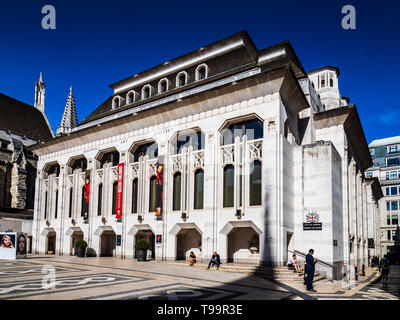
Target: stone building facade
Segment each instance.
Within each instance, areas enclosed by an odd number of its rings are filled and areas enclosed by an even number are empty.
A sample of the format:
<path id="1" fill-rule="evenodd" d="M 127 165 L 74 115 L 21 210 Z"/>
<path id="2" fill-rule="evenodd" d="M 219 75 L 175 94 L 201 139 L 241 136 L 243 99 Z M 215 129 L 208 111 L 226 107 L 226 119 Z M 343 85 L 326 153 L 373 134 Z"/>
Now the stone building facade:
<path id="1" fill-rule="evenodd" d="M 35 106 L 29 105 L 0 93 L 0 231 L 25 232 L 32 238 L 32 224 L 34 203 L 35 185 L 38 158 L 28 148 L 28 147 L 41 141 L 52 139 L 53 136 L 44 113 L 44 105 L 40 107 L 37 106 L 39 92 L 43 93 L 43 99 L 40 101 L 44 104 L 44 91 L 45 87 L 41 76 L 36 85 Z"/>
<path id="2" fill-rule="evenodd" d="M 342 276 L 344 263 L 353 266 L 367 261 L 367 234 L 369 209 L 366 203 L 373 203 L 380 197 L 362 174 L 372 163 L 356 107 L 347 105 L 348 99 L 340 96 L 338 88 L 338 68 L 327 67 L 307 73 L 288 41 L 258 51 L 246 32 L 241 32 L 111 85 L 113 94 L 68 134 L 30 148 L 39 158 L 36 184 L 34 229 L 35 235 L 34 249 L 36 253 L 73 254 L 73 242 L 84 238 L 95 255 L 131 258 L 135 256 L 134 244 L 139 239 L 147 239 L 150 243 L 149 257 L 161 260 L 185 259 L 191 250 L 201 259 L 209 259 L 215 249 L 220 254 L 222 261 L 279 265 L 284 265 L 292 252 L 297 252 L 301 260 L 312 246 L 320 262 L 317 267 L 329 277 L 337 279 Z M 162 215 L 156 215 L 157 166 L 161 162 L 164 168 Z M 83 200 L 85 181 L 90 178 L 89 208 L 88 219 L 84 219 Z M 312 79 L 324 73 L 336 80 L 322 84 Z M 122 219 L 117 217 L 118 199 L 122 200 Z"/>

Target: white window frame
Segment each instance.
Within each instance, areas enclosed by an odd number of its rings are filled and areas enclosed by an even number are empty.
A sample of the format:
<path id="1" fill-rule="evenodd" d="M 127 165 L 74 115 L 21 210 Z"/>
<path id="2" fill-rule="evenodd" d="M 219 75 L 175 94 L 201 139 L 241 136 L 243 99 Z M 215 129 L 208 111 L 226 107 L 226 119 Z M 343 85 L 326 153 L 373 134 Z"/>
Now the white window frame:
<path id="1" fill-rule="evenodd" d="M 118 108 L 122 105 L 122 100 L 124 99 L 120 96 L 119 95 L 115 96 L 112 100 L 112 110 L 114 110 Z M 118 105 L 116 105 L 116 99 L 118 99 Z"/>
<path id="2" fill-rule="evenodd" d="M 145 100 L 153 96 L 154 90 L 154 88 L 149 84 L 145 84 L 147 85 L 143 86 L 141 93 L 142 100 Z M 145 98 L 144 92 L 146 88 L 149 88 L 149 96 Z"/>
<path id="3" fill-rule="evenodd" d="M 178 88 L 183 87 L 187 85 L 189 81 L 189 76 L 187 72 L 186 71 L 182 71 L 178 73 L 176 77 L 176 88 Z M 185 75 L 185 84 L 182 86 L 179 85 L 179 79 L 182 74 Z"/>
<path id="4" fill-rule="evenodd" d="M 161 94 L 167 92 L 170 88 L 170 82 L 167 78 L 163 78 L 159 81 L 158 86 L 158 94 Z M 161 89 L 162 82 L 166 81 L 164 82 L 166 82 L 166 91 L 162 92 Z"/>
<path id="5" fill-rule="evenodd" d="M 195 73 L 195 81 L 198 81 L 203 80 L 208 78 L 209 70 L 209 68 L 207 64 L 204 63 L 197 66 Z M 199 69 L 204 67 L 205 69 L 205 77 L 204 79 L 200 79 Z"/>
<path id="6" fill-rule="evenodd" d="M 126 95 L 126 99 L 127 105 L 131 104 L 135 102 L 136 102 L 138 95 L 139 94 L 135 91 L 133 90 L 129 90 L 131 91 L 128 91 Z M 133 101 L 131 102 L 129 102 L 129 94 L 130 94 L 133 93 Z"/>

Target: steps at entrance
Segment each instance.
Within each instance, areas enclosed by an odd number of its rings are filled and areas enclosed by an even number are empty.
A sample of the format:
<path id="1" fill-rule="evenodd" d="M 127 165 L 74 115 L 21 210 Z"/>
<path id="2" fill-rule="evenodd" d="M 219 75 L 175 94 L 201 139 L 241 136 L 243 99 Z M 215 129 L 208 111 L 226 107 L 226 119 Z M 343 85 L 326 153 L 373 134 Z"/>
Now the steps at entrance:
<path id="1" fill-rule="evenodd" d="M 269 280 L 286 281 L 295 281 L 304 282 L 304 274 L 295 273 L 291 270 L 286 267 L 268 267 L 256 265 L 236 264 L 229 263 L 225 264 L 222 264 L 219 270 L 221 271 L 251 275 L 258 276 Z M 207 269 L 208 264 L 200 262 L 195 264 L 194 266 L 190 267 L 187 261 L 168 261 L 162 263 L 166 263 L 176 265 L 185 266 L 189 268 L 202 268 Z M 325 277 L 316 272 L 314 276 L 314 282 L 325 279 Z M 210 271 L 216 271 L 216 267 L 211 267 Z"/>

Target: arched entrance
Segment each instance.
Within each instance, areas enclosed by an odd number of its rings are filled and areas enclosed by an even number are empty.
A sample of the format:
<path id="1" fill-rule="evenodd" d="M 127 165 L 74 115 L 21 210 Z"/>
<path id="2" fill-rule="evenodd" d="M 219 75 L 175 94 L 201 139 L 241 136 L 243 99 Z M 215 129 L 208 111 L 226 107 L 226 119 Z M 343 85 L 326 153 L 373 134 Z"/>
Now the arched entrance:
<path id="1" fill-rule="evenodd" d="M 49 232 L 47 236 L 46 243 L 47 241 L 47 247 L 46 254 L 55 254 L 56 246 L 56 233 L 54 232 Z"/>
<path id="2" fill-rule="evenodd" d="M 190 251 L 194 251 L 195 255 L 197 256 L 201 253 L 202 241 L 202 237 L 200 233 L 194 227 L 189 229 L 182 229 L 177 233 L 176 237 L 176 241 L 177 245 L 176 246 L 177 250 L 176 255 L 177 260 L 187 260 Z"/>
<path id="3" fill-rule="evenodd" d="M 147 258 L 155 259 L 155 236 L 151 230 L 147 229 L 145 230 L 140 230 L 136 233 L 135 238 L 135 243 L 139 240 L 143 239 L 147 241 L 149 244 L 149 249 L 148 249 L 150 252 Z"/>
<path id="4" fill-rule="evenodd" d="M 228 223 L 221 231 L 221 233 L 227 235 L 227 258 L 228 262 L 241 263 L 254 263 L 258 264 L 260 261 L 260 239 L 261 231 L 253 222 L 249 221 L 233 221 Z"/>
<path id="5" fill-rule="evenodd" d="M 114 254 L 114 250 L 116 247 L 116 235 L 112 227 L 110 226 L 101 226 L 96 229 L 94 235 L 99 237 L 99 247 L 100 257 L 112 257 Z"/>
<path id="6" fill-rule="evenodd" d="M 83 240 L 84 238 L 84 234 L 80 227 L 71 227 L 67 230 L 66 235 L 70 237 L 70 255 L 72 255 L 75 253 L 74 246 L 75 242 L 79 240 Z"/>
<path id="7" fill-rule="evenodd" d="M 41 233 L 41 237 L 45 237 L 45 241 L 44 246 L 45 244 L 44 253 L 47 254 L 55 254 L 56 250 L 56 233 L 54 229 L 55 228 L 44 228 Z"/>

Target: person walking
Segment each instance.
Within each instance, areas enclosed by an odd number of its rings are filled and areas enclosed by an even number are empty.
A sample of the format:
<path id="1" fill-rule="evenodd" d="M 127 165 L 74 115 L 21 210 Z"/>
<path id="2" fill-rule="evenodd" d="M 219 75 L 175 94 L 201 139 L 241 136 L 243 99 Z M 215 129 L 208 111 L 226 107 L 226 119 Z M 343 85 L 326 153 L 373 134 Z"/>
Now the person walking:
<path id="1" fill-rule="evenodd" d="M 384 285 L 387 285 L 388 281 L 389 268 L 389 261 L 386 254 L 385 256 L 384 254 L 384 258 L 380 261 L 379 270 L 380 272 L 381 270 L 382 281 Z"/>
<path id="2" fill-rule="evenodd" d="M 314 250 L 312 249 L 310 249 L 308 254 L 306 256 L 306 270 L 305 268 L 306 276 L 306 287 L 307 291 L 316 292 L 318 292 L 317 291 L 313 289 L 313 281 L 315 269 L 315 265 L 317 261 L 313 256 Z"/>
<path id="3" fill-rule="evenodd" d="M 214 251 L 213 256 L 212 256 L 208 266 L 207 269 L 210 269 L 210 266 L 213 265 L 213 266 L 215 265 L 217 266 L 217 270 L 219 269 L 221 262 L 220 263 L 220 258 L 219 253 L 218 255 L 216 251 Z"/>

